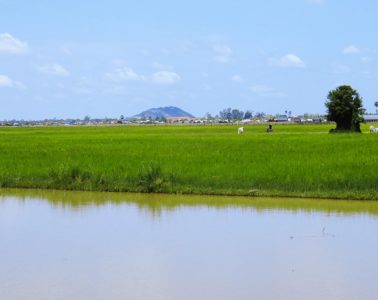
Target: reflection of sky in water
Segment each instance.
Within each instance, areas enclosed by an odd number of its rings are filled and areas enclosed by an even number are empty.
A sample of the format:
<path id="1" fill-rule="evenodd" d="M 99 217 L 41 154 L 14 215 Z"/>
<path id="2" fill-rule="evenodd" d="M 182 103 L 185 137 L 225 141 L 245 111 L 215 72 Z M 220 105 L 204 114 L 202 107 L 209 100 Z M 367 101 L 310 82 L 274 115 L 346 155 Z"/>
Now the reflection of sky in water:
<path id="1" fill-rule="evenodd" d="M 287 208 L 274 206 L 269 201 L 254 207 L 236 199 L 226 201 L 223 206 L 200 201 L 198 197 L 189 205 L 189 198 L 165 205 L 162 199 L 151 199 L 161 203 L 150 206 L 133 201 L 111 201 L 75 206 L 58 202 L 59 191 L 49 198 L 47 192 L 44 198 L 23 194 L 21 198 L 11 197 L 8 190 L 8 196 L 3 195 L 0 201 L 0 291 L 1 299 L 195 299 L 370 299 L 378 293 L 375 277 L 378 271 L 376 256 L 378 252 L 378 222 L 373 208 L 375 204 L 367 202 L 365 210 L 363 204 L 356 202 L 354 213 L 350 202 L 340 202 L 340 209 L 330 209 L 328 203 L 323 201 L 324 209 L 304 207 L 291 203 Z"/>

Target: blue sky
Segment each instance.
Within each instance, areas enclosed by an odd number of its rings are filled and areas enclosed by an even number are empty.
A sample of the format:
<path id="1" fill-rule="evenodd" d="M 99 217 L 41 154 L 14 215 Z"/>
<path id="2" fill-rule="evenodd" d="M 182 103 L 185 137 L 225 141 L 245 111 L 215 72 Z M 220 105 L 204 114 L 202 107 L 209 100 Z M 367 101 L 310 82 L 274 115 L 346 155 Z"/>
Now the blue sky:
<path id="1" fill-rule="evenodd" d="M 371 0 L 284 0 L 184 1 L 163 0 L 157 1 L 140 0 L 136 1 L 54 1 L 0 0 L 0 119 L 32 119 L 78 117 L 108 117 L 129 116 L 152 107 L 175 105 L 197 116 L 203 116 L 207 112 L 215 114 L 228 106 L 256 112 L 279 113 L 290 109 L 295 115 L 307 112 L 324 113 L 324 104 L 328 91 L 341 84 L 350 84 L 360 92 L 368 111 L 374 112 L 374 102 L 378 100 L 378 40 L 375 32 L 378 27 L 378 2 Z"/>

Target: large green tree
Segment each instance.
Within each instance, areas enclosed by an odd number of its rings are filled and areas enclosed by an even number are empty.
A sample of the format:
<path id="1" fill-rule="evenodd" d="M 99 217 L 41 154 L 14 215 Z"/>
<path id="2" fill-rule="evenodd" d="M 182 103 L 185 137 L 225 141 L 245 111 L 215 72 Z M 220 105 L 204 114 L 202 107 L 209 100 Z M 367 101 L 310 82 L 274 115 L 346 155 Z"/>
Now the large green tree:
<path id="1" fill-rule="evenodd" d="M 335 131 L 351 131 L 360 132 L 360 123 L 364 121 L 363 116 L 364 110 L 362 104 L 362 99 L 356 90 L 354 90 L 351 86 L 343 85 L 338 87 L 334 90 L 330 91 L 328 95 L 328 100 L 325 104 L 328 110 L 327 116 L 327 120 L 336 122 L 337 126 Z"/>

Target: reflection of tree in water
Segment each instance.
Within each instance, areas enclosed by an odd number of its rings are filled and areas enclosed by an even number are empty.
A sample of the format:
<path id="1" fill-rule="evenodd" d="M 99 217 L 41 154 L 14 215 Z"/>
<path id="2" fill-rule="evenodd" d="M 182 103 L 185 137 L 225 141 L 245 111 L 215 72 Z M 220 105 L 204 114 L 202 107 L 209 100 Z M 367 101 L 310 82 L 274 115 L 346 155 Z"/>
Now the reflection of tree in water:
<path id="1" fill-rule="evenodd" d="M 47 200 L 52 206 L 76 211 L 80 211 L 111 204 L 115 206 L 124 204 L 135 206 L 140 210 L 147 213 L 153 217 L 158 217 L 165 212 L 173 212 L 183 208 L 194 207 L 205 207 L 223 210 L 229 208 L 235 209 L 250 210 L 259 212 L 274 211 L 284 211 L 313 213 L 317 212 L 329 214 L 338 214 L 342 215 L 359 214 L 368 214 L 378 217 L 378 201 L 340 200 L 336 200 L 288 198 L 263 198 L 241 197 L 184 195 L 160 194 L 137 194 L 94 192 L 62 191 L 50 190 L 29 190 L 5 189 L 0 191 L 0 201 L 6 197 L 14 197 L 21 201 L 37 199 L 42 200 Z"/>

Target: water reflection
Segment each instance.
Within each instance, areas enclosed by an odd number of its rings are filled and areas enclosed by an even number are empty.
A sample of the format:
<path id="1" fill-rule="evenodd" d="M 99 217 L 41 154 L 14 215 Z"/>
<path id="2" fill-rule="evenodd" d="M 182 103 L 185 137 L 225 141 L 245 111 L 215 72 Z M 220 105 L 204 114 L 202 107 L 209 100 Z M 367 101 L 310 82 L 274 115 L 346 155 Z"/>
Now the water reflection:
<path id="1" fill-rule="evenodd" d="M 329 214 L 349 215 L 356 214 L 366 214 L 377 217 L 378 215 L 378 201 L 338 200 L 287 198 L 261 198 L 194 195 L 143 194 L 92 192 L 41 190 L 3 189 L 0 192 L 0 201 L 10 197 L 14 197 L 21 202 L 33 199 L 46 200 L 54 207 L 80 211 L 94 207 L 99 207 L 110 204 L 113 205 L 134 205 L 153 216 L 158 216 L 165 211 L 174 211 L 184 207 L 206 207 L 215 209 L 238 208 L 242 210 L 252 210 L 258 212 L 277 210 L 312 213 L 319 212 Z"/>
<path id="2" fill-rule="evenodd" d="M 69 192 L 33 190 L 0 190 L 0 300 L 87 299 L 96 300 L 151 299 L 155 300 L 178 299 L 182 300 L 203 299 L 264 299 L 268 300 L 287 299 L 325 300 L 342 299 L 370 300 L 378 291 L 375 275 L 378 271 L 378 261 L 376 257 L 378 249 L 378 202 L 356 201 L 228 197 Z"/>

